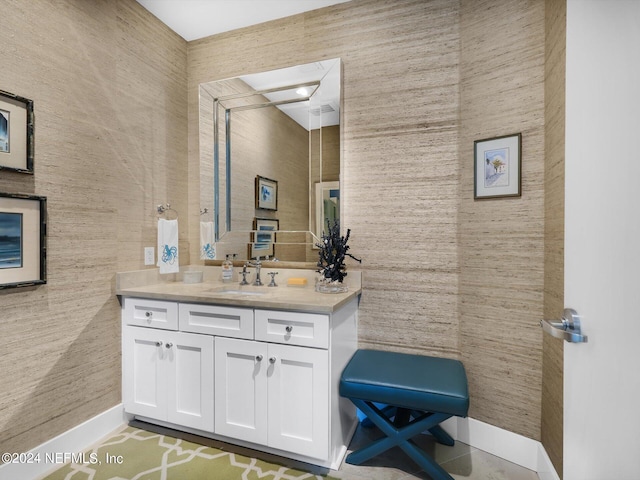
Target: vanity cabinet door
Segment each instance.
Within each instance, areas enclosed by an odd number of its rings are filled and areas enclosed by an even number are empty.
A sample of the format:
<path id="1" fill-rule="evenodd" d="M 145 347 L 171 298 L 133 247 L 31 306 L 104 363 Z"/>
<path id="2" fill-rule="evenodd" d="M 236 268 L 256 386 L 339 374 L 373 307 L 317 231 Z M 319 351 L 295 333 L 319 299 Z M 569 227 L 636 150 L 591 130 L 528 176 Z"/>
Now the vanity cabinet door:
<path id="1" fill-rule="evenodd" d="M 316 458 L 327 459 L 329 450 L 329 392 L 328 351 L 299 347 L 217 337 L 215 341 L 215 418 L 215 429 L 218 434 Z"/>
<path id="2" fill-rule="evenodd" d="M 216 337 L 215 342 L 215 429 L 217 434 L 265 445 L 267 444 L 267 370 L 268 366 L 267 353 L 267 344 L 258 342 L 221 337 Z"/>
<path id="3" fill-rule="evenodd" d="M 167 373 L 167 418 L 169 422 L 210 432 L 214 432 L 214 339 L 210 336 L 182 333 L 176 333 L 171 335 L 165 343 L 165 349 Z"/>
<path id="4" fill-rule="evenodd" d="M 123 404 L 126 412 L 145 416 L 153 418 L 164 419 L 167 411 L 166 380 L 163 361 L 165 352 L 164 345 L 166 331 L 136 327 L 124 326 L 122 336 Z"/>
<path id="5" fill-rule="evenodd" d="M 214 372 L 213 337 L 131 326 L 123 326 L 123 403 L 126 412 L 211 432 L 214 425 L 213 376 Z"/>
<path id="6" fill-rule="evenodd" d="M 316 458 L 328 459 L 329 447 L 329 370 L 327 350 L 275 344 L 270 344 L 268 348 L 269 361 L 268 398 L 268 446 Z"/>

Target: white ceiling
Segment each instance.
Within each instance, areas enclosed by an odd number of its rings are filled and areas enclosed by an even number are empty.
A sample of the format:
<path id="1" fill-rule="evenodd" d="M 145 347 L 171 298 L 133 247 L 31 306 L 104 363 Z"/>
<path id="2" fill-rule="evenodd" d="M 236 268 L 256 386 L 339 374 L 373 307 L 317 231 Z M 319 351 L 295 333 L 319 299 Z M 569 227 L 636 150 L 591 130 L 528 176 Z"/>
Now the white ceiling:
<path id="1" fill-rule="evenodd" d="M 349 1 L 350 0 L 137 0 L 140 4 L 184 39 L 190 41 L 216 34 L 281 18 Z"/>

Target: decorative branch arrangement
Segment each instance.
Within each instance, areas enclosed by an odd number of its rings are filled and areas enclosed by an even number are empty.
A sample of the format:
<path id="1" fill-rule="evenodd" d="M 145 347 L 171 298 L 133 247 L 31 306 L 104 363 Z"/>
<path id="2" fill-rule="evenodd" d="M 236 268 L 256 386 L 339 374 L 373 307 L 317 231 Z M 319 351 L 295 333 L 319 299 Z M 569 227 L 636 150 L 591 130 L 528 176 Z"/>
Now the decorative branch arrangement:
<path id="1" fill-rule="evenodd" d="M 319 248 L 319 260 L 317 264 L 318 271 L 326 281 L 341 282 L 347 274 L 344 262 L 347 256 L 360 263 L 363 261 L 357 258 L 347 251 L 351 248 L 347 245 L 350 235 L 350 229 L 347 229 L 346 236 L 341 236 L 339 220 L 335 220 L 333 226 L 329 225 L 331 221 L 327 220 L 327 225 L 328 233 L 323 232 L 322 237 L 322 242 L 315 245 Z"/>

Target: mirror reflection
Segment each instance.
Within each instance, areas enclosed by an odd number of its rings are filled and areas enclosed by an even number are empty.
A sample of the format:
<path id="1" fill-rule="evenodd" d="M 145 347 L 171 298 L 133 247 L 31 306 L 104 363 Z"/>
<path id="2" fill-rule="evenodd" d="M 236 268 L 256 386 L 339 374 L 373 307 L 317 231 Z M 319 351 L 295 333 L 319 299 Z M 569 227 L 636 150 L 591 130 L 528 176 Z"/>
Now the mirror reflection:
<path id="1" fill-rule="evenodd" d="M 256 258 L 294 262 L 317 262 L 317 250 L 314 245 L 319 239 L 328 219 L 333 222 L 340 215 L 340 59 L 332 59 L 277 70 L 200 84 L 200 143 L 201 243 L 206 243 L 207 237 L 215 244 L 215 257 L 206 259 L 224 260 L 228 253 L 240 260 Z"/>

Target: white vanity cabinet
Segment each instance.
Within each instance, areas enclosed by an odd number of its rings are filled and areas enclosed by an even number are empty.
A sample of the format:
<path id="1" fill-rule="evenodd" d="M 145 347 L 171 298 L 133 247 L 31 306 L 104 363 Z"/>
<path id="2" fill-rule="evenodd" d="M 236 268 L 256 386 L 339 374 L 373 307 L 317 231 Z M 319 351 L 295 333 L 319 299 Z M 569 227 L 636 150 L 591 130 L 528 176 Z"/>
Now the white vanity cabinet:
<path id="1" fill-rule="evenodd" d="M 226 393 L 215 397 L 216 433 L 265 445 L 282 450 L 318 458 L 327 458 L 329 446 L 329 356 L 327 350 L 218 337 L 215 342 L 215 390 Z"/>
<path id="2" fill-rule="evenodd" d="M 157 419 L 210 432 L 214 432 L 213 399 L 214 342 L 212 337 L 156 328 L 148 328 L 136 326 L 136 316 L 130 316 L 132 312 L 143 311 L 139 306 L 148 304 L 148 300 L 134 299 L 125 299 L 123 307 L 122 359 L 123 367 L 123 402 L 125 410 L 129 413 Z M 171 302 L 153 302 L 162 311 L 172 311 L 176 318 L 169 318 L 169 322 L 163 321 L 162 326 L 178 321 L 176 305 Z"/>
<path id="3" fill-rule="evenodd" d="M 339 468 L 357 423 L 354 406 L 338 394 L 339 378 L 344 367 L 357 347 L 357 295 L 333 310 L 318 313 L 291 306 L 291 311 L 283 308 L 284 302 L 277 303 L 277 308 L 259 308 L 245 301 L 236 305 L 153 299 L 122 295 L 123 401 L 125 412 L 146 421 L 330 468 Z"/>

